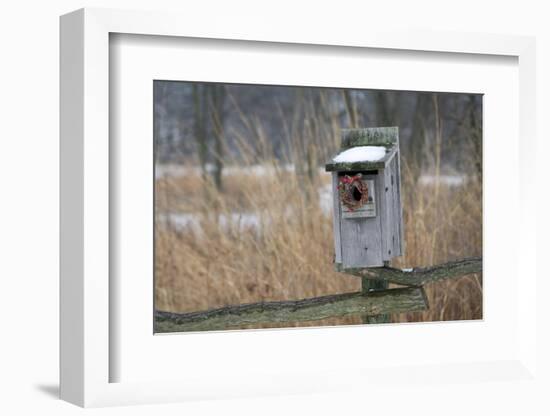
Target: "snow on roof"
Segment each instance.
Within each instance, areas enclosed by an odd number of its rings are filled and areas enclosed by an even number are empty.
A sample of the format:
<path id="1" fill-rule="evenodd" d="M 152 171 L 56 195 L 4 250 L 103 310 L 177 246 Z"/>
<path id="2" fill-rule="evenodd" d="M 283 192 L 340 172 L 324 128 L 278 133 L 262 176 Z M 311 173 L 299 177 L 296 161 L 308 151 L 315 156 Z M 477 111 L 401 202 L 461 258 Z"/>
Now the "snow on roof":
<path id="1" fill-rule="evenodd" d="M 371 162 L 377 161 L 385 157 L 386 152 L 386 148 L 383 146 L 356 146 L 358 147 L 353 147 L 342 152 L 335 157 L 334 157 L 333 161 L 337 163 Z"/>

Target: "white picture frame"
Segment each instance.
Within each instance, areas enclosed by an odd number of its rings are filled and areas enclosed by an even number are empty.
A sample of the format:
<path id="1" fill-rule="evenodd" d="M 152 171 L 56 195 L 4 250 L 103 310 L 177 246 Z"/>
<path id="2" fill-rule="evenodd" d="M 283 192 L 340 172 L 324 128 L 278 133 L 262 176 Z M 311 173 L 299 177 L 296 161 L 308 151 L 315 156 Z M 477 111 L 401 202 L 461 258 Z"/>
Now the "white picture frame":
<path id="1" fill-rule="evenodd" d="M 371 26 L 330 33 L 321 28 L 305 32 L 273 25 L 241 27 L 237 33 L 231 23 L 221 19 L 209 25 L 176 14 L 98 9 L 82 9 L 61 18 L 61 340 L 61 398 L 84 407 L 191 400 L 199 398 L 250 397 L 258 395 L 312 393 L 347 389 L 378 388 L 381 395 L 390 380 L 388 375 L 402 379 L 404 385 L 459 380 L 480 385 L 483 380 L 536 381 L 536 320 L 523 318 L 536 316 L 536 269 L 533 260 L 536 223 L 534 201 L 526 196 L 535 194 L 529 173 L 533 166 L 530 152 L 535 140 L 535 43 L 532 37 L 459 33 L 402 32 Z M 225 377 L 216 382 L 206 374 L 202 377 L 177 377 L 147 381 L 112 382 L 111 367 L 122 358 L 110 346 L 114 335 L 110 311 L 117 310 L 110 293 L 117 290 L 109 279 L 113 262 L 109 260 L 110 226 L 110 171 L 114 169 L 109 146 L 109 100 L 110 96 L 109 57 L 109 36 L 113 33 L 271 43 L 309 45 L 331 45 L 335 48 L 368 48 L 384 50 L 424 51 L 444 54 L 497 55 L 517 58 L 519 70 L 519 134 L 518 169 L 519 222 L 516 226 L 518 242 L 512 273 L 522 270 L 522 286 L 517 288 L 517 309 L 513 314 L 520 324 L 513 336 L 517 343 L 507 357 L 499 357 L 498 361 L 476 360 L 461 363 L 443 362 L 436 364 L 418 361 L 411 379 L 411 368 L 342 367 L 323 370 L 325 378 L 314 372 L 295 374 L 292 368 L 281 368 L 279 373 L 271 373 L 262 380 L 238 380 L 228 387 Z M 298 333 L 302 340 L 326 336 L 326 332 L 310 330 Z M 279 337 L 283 333 L 271 331 L 269 337 Z"/>

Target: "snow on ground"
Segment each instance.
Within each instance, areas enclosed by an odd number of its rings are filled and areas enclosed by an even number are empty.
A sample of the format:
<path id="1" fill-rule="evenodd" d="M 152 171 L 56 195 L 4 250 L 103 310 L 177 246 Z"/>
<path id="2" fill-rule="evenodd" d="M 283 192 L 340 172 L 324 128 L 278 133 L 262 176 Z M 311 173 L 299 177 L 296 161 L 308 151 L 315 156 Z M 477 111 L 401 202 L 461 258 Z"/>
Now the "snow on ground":
<path id="1" fill-rule="evenodd" d="M 269 217 L 266 213 L 262 214 L 257 212 L 234 212 L 228 215 L 226 214 L 219 214 L 218 221 L 222 229 L 226 229 L 236 228 L 240 231 L 248 229 L 252 229 L 259 232 L 263 226 L 269 225 Z M 177 230 L 183 230 L 188 229 L 200 233 L 201 231 L 201 215 L 192 213 L 181 213 L 173 212 L 171 213 L 162 213 L 157 216 L 158 220 L 164 225 Z M 332 188 L 330 183 L 319 187 L 319 206 L 324 215 L 328 217 L 332 215 Z M 285 215 L 291 215 L 291 207 Z M 262 223 L 262 216 L 265 218 Z"/>
<path id="2" fill-rule="evenodd" d="M 260 230 L 262 226 L 268 225 L 268 221 L 261 221 L 261 217 L 268 218 L 268 215 L 264 215 L 256 212 L 234 212 L 228 215 L 226 214 L 220 214 L 218 221 L 222 228 L 227 229 L 236 227 L 240 230 L 249 229 Z M 160 213 L 157 217 L 161 224 L 171 227 L 178 230 L 190 229 L 197 232 L 201 232 L 201 215 L 193 213 L 170 212 L 172 213 Z M 288 172 L 294 172 L 294 167 L 291 163 L 277 167 L 266 165 L 254 165 L 244 168 L 237 166 L 233 166 L 225 167 L 223 171 L 224 176 L 251 174 L 258 177 L 263 177 L 271 175 L 281 171 Z M 155 169 L 157 178 L 169 176 L 174 177 L 180 177 L 186 175 L 200 175 L 201 171 L 200 167 L 194 167 L 171 164 L 158 164 Z M 319 187 L 319 207 L 326 216 L 332 216 L 332 187 L 330 182 Z M 319 167 L 319 175 L 331 175 L 325 171 L 324 167 Z M 212 169 L 212 166 L 207 165 L 207 170 Z"/>
<path id="3" fill-rule="evenodd" d="M 223 229 L 236 228 L 240 230 L 252 229 L 259 233 L 262 227 L 269 225 L 267 213 L 249 212 L 235 212 L 228 214 L 220 214 L 217 220 Z M 201 214 L 173 212 L 171 213 L 160 213 L 157 218 L 164 225 L 179 230 L 189 229 L 201 233 Z M 353 148 L 343 152 L 333 160 L 337 162 L 344 161 L 363 161 L 366 156 L 374 161 L 376 157 L 383 158 L 385 153 L 385 148 L 376 146 L 362 146 Z M 420 186 L 433 186 L 438 180 L 440 184 L 452 187 L 460 186 L 466 183 L 467 179 L 466 175 L 453 174 L 436 176 L 432 174 L 423 173 L 418 180 Z M 202 174 L 199 167 L 187 167 L 179 165 L 156 165 L 156 177 L 171 176 L 182 176 L 188 174 Z M 254 165 L 246 168 L 238 167 L 230 167 L 224 168 L 224 176 L 243 174 L 244 171 L 260 177 L 275 174 L 276 170 L 273 166 L 259 165 Z M 318 190 L 319 206 L 324 215 L 332 216 L 333 203 L 332 186 L 330 182 L 320 186 Z M 294 171 L 294 165 L 285 165 L 277 169 L 289 172 Z M 330 173 L 325 172 L 324 167 L 319 167 L 319 175 L 329 175 Z M 379 149 L 377 150 L 363 150 L 365 149 Z M 354 152 L 346 153 L 353 149 Z"/>
<path id="4" fill-rule="evenodd" d="M 319 205 L 323 213 L 328 216 L 332 215 L 333 204 L 332 185 L 333 184 L 329 183 L 324 185 L 319 188 Z"/>
<path id="5" fill-rule="evenodd" d="M 276 168 L 274 166 L 266 165 L 252 165 L 245 168 L 238 166 L 228 166 L 223 168 L 222 175 L 225 176 L 240 175 L 244 174 L 262 177 L 273 175 L 277 172 L 294 172 L 294 166 L 291 164 L 284 164 L 286 165 L 281 165 Z M 187 166 L 172 164 L 157 164 L 155 168 L 155 175 L 157 179 L 168 176 L 175 177 L 180 177 L 189 174 L 199 176 L 202 174 L 202 168 L 195 166 Z M 207 163 L 206 168 L 207 172 L 211 173 L 215 170 L 214 165 Z"/>
<path id="6" fill-rule="evenodd" d="M 221 229 L 227 229 L 236 227 L 241 231 L 248 229 L 260 230 L 262 225 L 260 219 L 260 215 L 257 213 L 250 213 L 244 212 L 238 213 L 236 212 L 229 215 L 223 214 L 219 215 L 218 219 Z M 164 224 L 171 228 L 178 230 L 189 229 L 200 234 L 201 230 L 201 215 L 190 213 L 169 213 L 167 214 L 159 214 L 158 219 Z"/>
<path id="7" fill-rule="evenodd" d="M 377 161 L 381 159 L 385 156 L 386 152 L 386 148 L 382 146 L 358 146 L 346 150 L 338 154 L 333 160 L 334 162 L 341 163 L 368 162 Z"/>
<path id="8" fill-rule="evenodd" d="M 434 186 L 438 180 L 440 184 L 452 187 L 460 186 L 464 185 L 467 179 L 467 175 L 441 175 L 437 176 L 432 174 L 422 174 L 418 180 L 419 185 L 428 186 Z"/>

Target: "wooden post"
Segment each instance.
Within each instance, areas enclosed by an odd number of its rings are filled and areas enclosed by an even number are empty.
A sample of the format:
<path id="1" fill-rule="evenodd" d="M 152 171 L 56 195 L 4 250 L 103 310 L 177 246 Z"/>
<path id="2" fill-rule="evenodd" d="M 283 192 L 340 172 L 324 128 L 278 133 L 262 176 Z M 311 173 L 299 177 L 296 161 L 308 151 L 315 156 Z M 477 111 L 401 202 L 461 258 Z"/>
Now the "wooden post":
<path id="1" fill-rule="evenodd" d="M 385 290 L 388 289 L 389 283 L 386 281 L 369 279 L 365 277 L 362 277 L 362 294 L 367 295 L 373 291 Z M 390 314 L 382 314 L 375 316 L 363 315 L 362 318 L 364 324 L 386 323 L 390 323 Z M 384 262 L 385 267 L 389 267 L 389 262 Z"/>

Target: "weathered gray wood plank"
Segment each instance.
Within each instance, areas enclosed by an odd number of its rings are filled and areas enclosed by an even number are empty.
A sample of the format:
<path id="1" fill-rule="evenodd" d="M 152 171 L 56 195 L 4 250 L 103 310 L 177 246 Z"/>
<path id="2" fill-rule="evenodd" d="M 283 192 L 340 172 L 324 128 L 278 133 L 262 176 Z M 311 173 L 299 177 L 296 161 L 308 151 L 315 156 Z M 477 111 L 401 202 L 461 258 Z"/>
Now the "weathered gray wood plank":
<path id="1" fill-rule="evenodd" d="M 377 213 L 376 217 L 366 218 L 340 218 L 341 241 L 342 251 L 342 266 L 345 268 L 360 267 L 375 267 L 383 265 L 380 215 L 379 214 L 381 207 L 380 202 L 381 200 L 380 195 L 375 195 Z M 378 189 L 379 175 L 364 175 L 365 180 L 375 180 L 375 189 Z"/>
<path id="2" fill-rule="evenodd" d="M 399 255 L 399 228 L 398 223 L 399 219 L 398 214 L 398 201 L 396 177 L 396 159 L 394 158 L 388 168 L 388 174 L 386 178 L 386 185 L 389 204 L 388 205 L 390 212 L 391 221 L 388 228 L 389 237 L 388 254 L 392 257 Z"/>
<path id="3" fill-rule="evenodd" d="M 262 323 L 277 323 L 307 321 L 312 321 L 335 317 L 340 317 L 356 314 L 375 316 L 388 313 L 398 313 L 425 310 L 428 306 L 424 290 L 418 286 L 413 288 L 402 288 L 371 292 L 367 294 L 359 292 L 325 296 L 294 301 L 264 302 L 227 307 L 200 312 L 181 314 L 159 311 L 155 312 L 155 332 L 175 332 L 217 330 L 223 330 L 238 326 Z"/>
<path id="4" fill-rule="evenodd" d="M 393 200 L 393 218 L 395 237 L 393 247 L 394 245 L 394 256 L 400 256 L 404 254 L 404 236 L 403 219 L 401 197 L 401 183 L 400 160 L 400 152 L 398 151 L 393 161 L 392 169 L 394 177 L 393 192 L 394 195 Z"/>
<path id="5" fill-rule="evenodd" d="M 482 272 L 482 257 L 474 257 L 454 261 L 430 267 L 409 269 L 399 269 L 390 267 L 372 268 L 367 268 L 339 269 L 344 273 L 361 277 L 365 279 L 380 280 L 402 285 L 413 286 L 419 286 L 440 280 L 458 277 L 469 274 Z"/>
<path id="6" fill-rule="evenodd" d="M 333 217 L 334 247 L 335 245 L 335 263 L 342 263 L 342 258 L 340 220 L 341 216 L 340 205 L 340 201 L 338 189 L 338 173 L 333 171 L 332 175 Z"/>
<path id="7" fill-rule="evenodd" d="M 384 177 L 384 181 L 380 181 L 380 198 L 383 202 L 383 206 L 380 212 L 382 228 L 382 236 L 383 242 L 382 247 L 383 261 L 390 261 L 393 256 L 393 226 L 394 228 L 393 219 L 393 195 L 388 185 L 391 177 L 391 165 L 394 159 L 392 159 L 387 169 L 382 170 L 379 174 Z"/>

